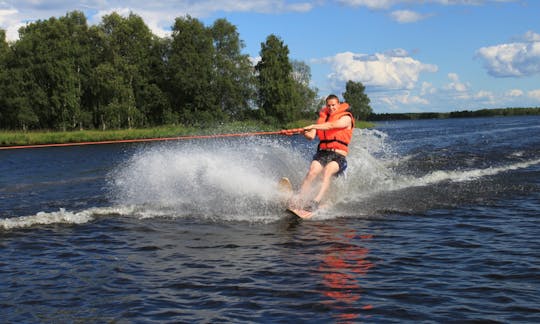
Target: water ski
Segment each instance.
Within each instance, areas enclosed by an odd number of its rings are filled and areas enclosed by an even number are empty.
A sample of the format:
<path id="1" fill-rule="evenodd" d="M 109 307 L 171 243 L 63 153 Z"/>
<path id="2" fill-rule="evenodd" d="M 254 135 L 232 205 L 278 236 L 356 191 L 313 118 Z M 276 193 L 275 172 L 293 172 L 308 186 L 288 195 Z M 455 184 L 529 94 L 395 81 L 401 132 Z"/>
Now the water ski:
<path id="1" fill-rule="evenodd" d="M 281 193 L 283 193 L 286 203 L 289 204 L 292 196 L 294 192 L 292 185 L 290 181 L 287 177 L 282 177 L 278 183 L 278 188 Z M 306 219 L 312 217 L 312 212 L 301 209 L 288 206 L 286 209 L 287 212 L 298 218 L 302 219 Z"/>
<path id="2" fill-rule="evenodd" d="M 308 219 L 312 217 L 313 215 L 313 213 L 312 212 L 301 209 L 289 208 L 287 208 L 287 211 L 292 214 L 302 219 Z"/>

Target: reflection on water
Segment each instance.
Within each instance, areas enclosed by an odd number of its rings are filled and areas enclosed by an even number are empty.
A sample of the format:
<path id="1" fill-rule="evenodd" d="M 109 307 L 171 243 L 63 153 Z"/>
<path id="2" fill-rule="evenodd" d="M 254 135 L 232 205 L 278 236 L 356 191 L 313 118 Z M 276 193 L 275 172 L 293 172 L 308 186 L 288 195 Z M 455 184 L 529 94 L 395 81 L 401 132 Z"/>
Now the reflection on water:
<path id="1" fill-rule="evenodd" d="M 369 315 L 361 314 L 362 311 L 367 311 L 373 308 L 372 304 L 363 303 L 361 299 L 363 290 L 361 282 L 365 277 L 374 264 L 366 259 L 369 253 L 369 249 L 363 246 L 363 241 L 370 240 L 373 236 L 369 234 L 358 235 L 356 230 L 352 229 L 337 228 L 328 224 L 321 224 L 320 231 L 326 242 L 332 242 L 330 246 L 323 250 L 322 262 L 318 268 L 318 272 L 322 277 L 322 289 L 321 294 L 327 298 L 325 304 L 336 311 L 335 319 L 339 323 L 345 323 L 353 321 L 360 318 L 369 318 Z"/>

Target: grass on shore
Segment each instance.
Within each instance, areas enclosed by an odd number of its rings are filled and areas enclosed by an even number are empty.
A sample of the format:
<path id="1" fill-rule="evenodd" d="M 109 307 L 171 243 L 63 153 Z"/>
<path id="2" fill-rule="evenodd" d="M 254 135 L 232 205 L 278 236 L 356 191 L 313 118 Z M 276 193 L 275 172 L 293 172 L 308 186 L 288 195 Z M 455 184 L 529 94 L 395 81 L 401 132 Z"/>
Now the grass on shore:
<path id="1" fill-rule="evenodd" d="M 51 144 L 70 143 L 138 139 L 155 138 L 174 137 L 192 135 L 199 135 L 236 133 L 240 133 L 258 131 L 272 131 L 279 130 L 268 125 L 256 122 L 235 122 L 207 128 L 198 128 L 172 125 L 138 129 L 106 130 L 59 131 L 10 131 L 0 130 L 0 146 L 34 145 L 41 144 Z M 306 126 L 314 122 L 310 120 L 302 120 L 285 125 L 284 129 L 297 128 Z M 356 128 L 366 128 L 373 127 L 373 124 L 366 122 L 357 122 Z"/>
<path id="2" fill-rule="evenodd" d="M 135 139 L 176 136 L 186 135 L 189 131 L 184 127 L 165 126 L 167 127 L 160 127 L 144 129 L 105 130 L 107 131 L 95 130 L 69 131 L 30 131 L 26 132 L 18 131 L 0 131 L 0 146 L 28 145 L 43 144 L 73 143 L 80 142 L 93 142 L 115 140 Z"/>

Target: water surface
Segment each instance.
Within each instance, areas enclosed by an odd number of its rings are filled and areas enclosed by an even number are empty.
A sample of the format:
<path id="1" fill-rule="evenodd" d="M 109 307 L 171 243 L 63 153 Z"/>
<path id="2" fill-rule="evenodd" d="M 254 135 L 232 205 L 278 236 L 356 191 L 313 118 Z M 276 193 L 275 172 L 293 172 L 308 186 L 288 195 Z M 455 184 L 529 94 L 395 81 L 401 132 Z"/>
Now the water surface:
<path id="1" fill-rule="evenodd" d="M 298 136 L 272 136 L 249 138 L 0 151 L 0 309 L 6 322 L 145 322 L 154 321 L 187 322 L 440 322 L 467 321 L 539 323 L 540 319 L 540 252 L 538 216 L 540 212 L 540 117 L 509 117 L 387 122 L 372 130 L 356 130 L 346 177 L 337 180 L 330 196 L 332 205 L 308 221 L 294 222 L 287 218 L 276 182 L 282 176 L 288 176 L 297 187 L 306 171 L 315 145 Z"/>

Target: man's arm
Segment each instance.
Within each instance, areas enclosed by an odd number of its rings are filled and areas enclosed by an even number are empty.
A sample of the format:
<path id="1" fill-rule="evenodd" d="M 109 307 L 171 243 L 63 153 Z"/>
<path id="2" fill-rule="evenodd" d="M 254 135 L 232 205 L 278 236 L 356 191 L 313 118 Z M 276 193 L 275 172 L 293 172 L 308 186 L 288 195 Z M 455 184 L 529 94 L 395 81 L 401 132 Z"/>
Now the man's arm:
<path id="1" fill-rule="evenodd" d="M 305 135 L 308 133 L 313 131 L 313 136 L 315 136 L 316 129 L 317 130 L 325 130 L 336 129 L 347 128 L 352 127 L 352 121 L 350 116 L 347 115 L 342 117 L 339 120 L 331 122 L 328 122 L 320 124 L 314 124 L 304 127 L 305 132 L 306 131 Z"/>

